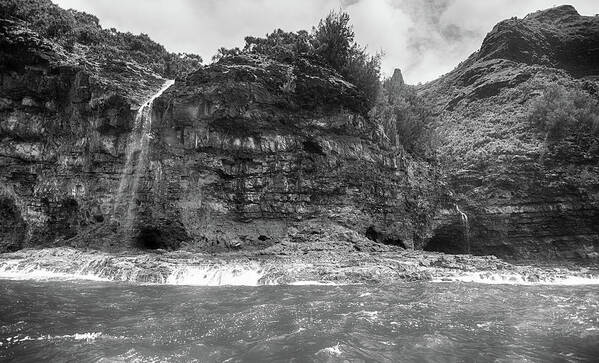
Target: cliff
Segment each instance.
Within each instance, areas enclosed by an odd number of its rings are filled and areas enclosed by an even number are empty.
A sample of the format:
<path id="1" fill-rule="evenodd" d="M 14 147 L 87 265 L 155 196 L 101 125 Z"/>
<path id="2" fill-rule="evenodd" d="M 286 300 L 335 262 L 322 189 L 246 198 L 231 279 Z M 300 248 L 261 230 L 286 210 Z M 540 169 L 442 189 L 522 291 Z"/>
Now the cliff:
<path id="1" fill-rule="evenodd" d="M 324 62 L 299 52 L 279 57 L 233 51 L 214 63 L 200 68 L 196 55 L 173 55 L 148 38 L 100 28 L 95 17 L 73 11 L 65 11 L 46 1 L 10 1 L 3 4 L 0 28 L 0 252 L 28 247 L 69 246 L 108 249 L 184 249 L 214 252 L 236 250 L 279 255 L 311 253 L 328 255 L 400 250 L 386 245 L 455 253 L 491 254 L 513 259 L 590 258 L 599 256 L 599 88 L 597 81 L 599 18 L 581 16 L 568 5 L 501 22 L 486 37 L 480 49 L 447 75 L 414 90 L 405 85 L 399 69 L 385 84 L 373 110 L 365 92 Z M 147 108 L 141 106 L 164 85 L 166 78 L 177 80 Z M 438 145 L 428 138 L 434 130 L 439 137 Z"/>
<path id="2" fill-rule="evenodd" d="M 25 1 L 16 3 L 9 1 L 3 3 L 0 27 L 0 251 L 13 250 L 28 246 L 60 245 L 76 236 L 89 233 L 87 244 L 101 246 L 105 243 L 92 237 L 97 227 L 109 220 L 113 204 L 114 190 L 118 187 L 128 135 L 132 129 L 137 108 L 164 82 L 163 77 L 170 74 L 147 58 L 131 55 L 121 33 L 103 30 L 97 24 L 97 19 L 84 22 L 72 20 L 83 13 L 67 12 L 46 1 Z M 85 32 L 97 31 L 104 35 L 96 41 L 81 41 L 46 34 L 57 23 L 43 24 L 43 14 L 54 14 L 50 19 L 57 22 L 61 15 L 73 22 L 70 29 L 79 29 L 83 24 L 90 27 Z M 136 41 L 136 37 L 129 34 L 126 41 Z M 64 34 L 77 34 L 74 30 Z"/>
<path id="3" fill-rule="evenodd" d="M 150 130 L 141 136 L 150 141 L 144 150 L 128 149 L 133 134 L 139 131 L 138 108 L 177 70 L 189 70 L 189 59 L 165 56 L 162 48 L 145 37 L 104 30 L 86 14 L 64 11 L 44 1 L 21 1 L 19 6 L 7 10 L 13 15 L 1 21 L 0 158 L 1 221 L 0 250 L 59 245 L 108 249 L 139 248 L 188 248 L 206 251 L 261 248 L 288 242 L 349 243 L 357 250 L 378 249 L 373 241 L 407 247 L 420 246 L 430 234 L 439 186 L 437 170 L 428 163 L 414 159 L 400 148 L 385 145 L 380 128 L 367 115 L 368 110 L 363 93 L 332 68 L 304 57 L 285 63 L 264 56 L 248 55 L 229 57 L 177 79 L 174 85 L 153 103 Z M 31 18 L 49 13 L 66 22 L 71 32 L 54 33 L 55 21 L 40 25 Z M 121 200 L 123 189 L 132 189 L 125 202 Z M 127 215 L 118 211 L 127 203 Z M 136 178 L 133 184 L 123 178 Z"/>
<path id="4" fill-rule="evenodd" d="M 292 238 L 307 223 L 320 226 L 314 234 L 339 226 L 379 242 L 409 247 L 421 245 L 429 233 L 439 187 L 438 174 L 428 163 L 415 160 L 400 149 L 382 146 L 376 123 L 364 116 L 365 111 L 360 91 L 331 68 L 300 58 L 290 63 L 282 63 L 261 55 L 243 55 L 224 59 L 190 74 L 156 100 L 152 127 L 151 164 L 148 174 L 146 206 L 139 212 L 148 230 L 157 225 L 156 218 L 180 222 L 181 227 L 197 245 L 210 248 L 265 246 Z"/>
<path id="5" fill-rule="evenodd" d="M 434 104 L 438 119 L 436 129 L 442 140 L 438 153 L 456 202 L 469 218 L 470 236 L 464 234 L 463 222 L 451 203 L 438 218 L 439 226 L 425 249 L 452 252 L 465 251 L 470 242 L 470 252 L 512 258 L 577 258 L 596 257 L 599 246 L 599 155 L 597 132 L 592 127 L 584 128 L 582 117 L 553 114 L 551 120 L 545 119 L 540 123 L 557 122 L 571 123 L 572 130 L 562 127 L 560 137 L 554 136 L 556 130 L 543 128 L 533 121 L 532 110 L 555 89 L 568 96 L 550 103 L 560 102 L 557 108 L 571 106 L 573 110 L 581 109 L 585 103 L 597 105 L 599 87 L 596 81 L 599 74 L 599 17 L 580 16 L 572 6 L 561 6 L 528 15 L 523 19 L 512 19 L 501 22 L 487 35 L 480 49 L 451 72 L 419 89 L 420 94 Z"/>

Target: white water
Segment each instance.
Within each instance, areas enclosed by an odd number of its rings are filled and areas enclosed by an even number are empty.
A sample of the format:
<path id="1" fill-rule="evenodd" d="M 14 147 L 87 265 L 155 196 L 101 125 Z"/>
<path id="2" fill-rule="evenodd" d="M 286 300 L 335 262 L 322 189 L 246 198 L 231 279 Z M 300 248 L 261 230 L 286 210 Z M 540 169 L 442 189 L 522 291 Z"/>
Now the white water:
<path id="1" fill-rule="evenodd" d="M 215 286 L 221 286 L 225 285 L 234 286 L 256 286 L 261 285 L 260 280 L 264 275 L 264 271 L 259 264 L 238 265 L 213 266 L 181 266 L 175 269 L 166 279 L 164 283 L 171 285 Z"/>
<path id="2" fill-rule="evenodd" d="M 65 340 L 83 340 L 87 342 L 93 341 L 103 334 L 100 332 L 86 332 L 84 333 L 79 333 L 63 335 L 43 335 L 35 337 L 30 336 L 26 335 L 18 335 L 11 337 L 7 337 L 4 341 L 0 340 L 0 346 L 30 341 L 42 341 Z"/>
<path id="3" fill-rule="evenodd" d="M 537 276 L 524 273 L 512 272 L 483 271 L 471 272 L 461 272 L 451 276 L 446 276 L 442 278 L 433 279 L 433 282 L 465 282 L 485 284 L 520 285 L 563 285 L 567 286 L 584 285 L 599 285 L 599 277 L 588 274 L 576 274 L 570 271 L 562 270 L 554 270 L 544 276 Z"/>
<path id="4" fill-rule="evenodd" d="M 123 220 L 125 231 L 128 231 L 134 218 L 135 200 L 137 192 L 139 188 L 139 181 L 147 166 L 148 148 L 149 142 L 151 138 L 152 108 L 154 100 L 160 96 L 165 91 L 176 82 L 173 80 L 167 80 L 159 91 L 155 94 L 139 108 L 135 118 L 134 127 L 129 136 L 126 149 L 126 162 L 121 174 L 121 179 L 114 203 L 113 216 L 116 220 Z"/>
<path id="5" fill-rule="evenodd" d="M 259 263 L 245 260 L 216 263 L 208 260 L 200 260 L 191 258 L 177 259 L 162 258 L 155 255 L 117 256 L 104 253 L 87 253 L 68 248 L 60 248 L 47 250 L 31 251 L 26 252 L 24 258 L 0 259 L 0 279 L 23 280 L 72 280 L 117 281 L 147 284 L 187 285 L 204 286 L 255 286 L 267 284 L 276 284 L 275 280 L 262 279 L 268 270 Z"/>
<path id="6" fill-rule="evenodd" d="M 352 280 L 326 281 L 326 274 L 320 273 L 314 275 L 314 266 L 304 263 L 265 261 L 257 262 L 245 258 L 224 260 L 203 255 L 187 253 L 156 255 L 152 254 L 140 255 L 116 255 L 100 252 L 86 252 L 70 248 L 53 248 L 53 249 L 21 251 L 0 256 L 0 279 L 23 280 L 78 280 L 111 281 L 144 284 L 188 285 L 199 286 L 251 286 L 284 284 L 289 285 L 336 285 L 351 284 Z M 562 268 L 549 268 L 514 266 L 510 269 L 489 271 L 466 271 L 446 268 L 418 267 L 432 276 L 432 282 L 466 282 L 486 284 L 538 285 L 599 285 L 599 274 L 585 270 L 575 271 Z M 335 266 L 330 266 L 332 276 L 336 273 Z"/>

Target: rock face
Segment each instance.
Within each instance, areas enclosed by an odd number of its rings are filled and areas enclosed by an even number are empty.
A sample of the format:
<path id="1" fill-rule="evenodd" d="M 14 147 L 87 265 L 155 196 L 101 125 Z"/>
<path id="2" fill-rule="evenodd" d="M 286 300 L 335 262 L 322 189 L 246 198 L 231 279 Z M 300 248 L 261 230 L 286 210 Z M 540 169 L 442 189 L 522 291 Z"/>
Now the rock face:
<path id="1" fill-rule="evenodd" d="M 151 165 L 148 175 L 146 207 L 139 211 L 149 229 L 157 218 L 174 221 L 200 246 L 214 248 L 271 244 L 286 238 L 297 225 L 313 219 L 323 225 L 342 225 L 380 242 L 410 247 L 421 244 L 429 233 L 436 201 L 438 175 L 428 163 L 415 161 L 397 148 L 385 148 L 377 141 L 381 136 L 375 124 L 366 117 L 360 92 L 332 70 L 301 59 L 292 64 L 280 63 L 266 57 L 247 55 L 227 58 L 191 74 L 166 92 L 155 104 Z"/>
<path id="2" fill-rule="evenodd" d="M 139 64 L 115 58 L 106 63 L 92 63 L 78 58 L 77 52 L 67 52 L 64 48 L 29 29 L 24 22 L 17 20 L 1 19 L 0 27 L 0 251 L 15 250 L 23 247 L 61 244 L 78 235 L 85 235 L 108 223 L 115 191 L 118 186 L 128 132 L 132 129 L 136 109 L 163 81 L 159 75 Z M 97 238 L 91 238 L 86 243 L 103 245 Z"/>
<path id="3" fill-rule="evenodd" d="M 480 50 L 450 73 L 420 88 L 419 93 L 434 103 L 440 120 L 436 128 L 443 140 L 439 153 L 448 173 L 447 182 L 454 192 L 453 200 L 437 218 L 439 225 L 425 249 L 452 252 L 464 252 L 470 242 L 470 252 L 512 258 L 580 258 L 597 256 L 599 248 L 599 156 L 596 136 L 586 135 L 582 138 L 566 137 L 560 140 L 548 140 L 547 135 L 529 120 L 530 108 L 549 86 L 557 84 L 569 90 L 578 90 L 597 97 L 596 78 L 599 74 L 599 17 L 582 17 L 570 6 L 561 6 L 529 15 L 522 19 L 512 19 L 499 23 L 485 39 Z M 469 216 L 469 236 L 466 235 L 463 221 L 454 202 Z"/>
<path id="4" fill-rule="evenodd" d="M 455 253 L 493 254 L 509 258 L 575 258 L 599 256 L 599 140 L 593 135 L 549 141 L 546 134 L 528 120 L 531 106 L 551 83 L 598 97 L 598 17 L 582 17 L 567 5 L 499 23 L 487 37 L 480 50 L 444 77 L 419 88 L 419 93 L 433 104 L 439 119 L 435 127 L 441 138 L 437 162 L 423 161 L 390 144 L 380 124 L 369 115 L 363 93 L 336 72 L 312 59 L 300 57 L 285 64 L 259 55 L 230 56 L 182 77 L 153 103 L 147 149 L 136 151 L 147 167 L 134 168 L 140 179 L 130 200 L 131 229 L 124 230 L 115 208 L 127 157 L 126 148 L 139 106 L 156 93 L 173 69 L 189 69 L 191 63 L 156 63 L 142 50 L 151 43 L 156 55 L 166 51 L 148 38 L 114 34 L 114 43 L 131 41 L 136 48 L 106 56 L 103 44 L 62 43 L 41 35 L 16 18 L 0 19 L 0 251 L 55 245 L 102 248 L 187 249 L 213 252 L 218 250 L 269 251 L 285 256 L 287 250 L 359 252 L 363 254 L 389 248 L 377 243 Z M 389 82 L 389 87 L 405 87 L 399 69 Z M 82 34 L 113 36 L 100 28 L 97 23 Z"/>
<path id="5" fill-rule="evenodd" d="M 121 175 L 126 163 L 126 147 L 138 107 L 161 87 L 165 80 L 148 64 L 116 57 L 103 63 L 95 54 L 82 54 L 89 49 L 76 44 L 71 52 L 28 28 L 23 21 L 6 19 L 1 21 L 0 156 L 0 251 L 39 246 L 62 245 L 103 248 L 178 248 L 184 243 L 189 247 L 204 250 L 261 248 L 289 239 L 307 223 L 317 223 L 321 229 L 343 227 L 376 241 L 408 247 L 420 246 L 430 234 L 439 186 L 437 171 L 426 162 L 414 160 L 400 149 L 384 145 L 384 135 L 369 118 L 362 93 L 333 70 L 307 60 L 299 60 L 293 64 L 280 63 L 264 57 L 241 56 L 225 59 L 178 80 L 172 88 L 154 102 L 148 156 L 148 167 L 143 170 L 134 199 L 132 230 L 122 231 L 123 217 L 115 214 Z"/>
<path id="6" fill-rule="evenodd" d="M 478 60 L 505 59 L 532 65 L 538 64 L 563 69 L 577 77 L 595 75 L 599 73 L 599 22 L 595 17 L 584 17 L 579 15 L 575 8 L 570 5 L 564 5 L 530 14 L 523 19 L 512 19 L 500 22 L 486 37 L 477 56 Z"/>

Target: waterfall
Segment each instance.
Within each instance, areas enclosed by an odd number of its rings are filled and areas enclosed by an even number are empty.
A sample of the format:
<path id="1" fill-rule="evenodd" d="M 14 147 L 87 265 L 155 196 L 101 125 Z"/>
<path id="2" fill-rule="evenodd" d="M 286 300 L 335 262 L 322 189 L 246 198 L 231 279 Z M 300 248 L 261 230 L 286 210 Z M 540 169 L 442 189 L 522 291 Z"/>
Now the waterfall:
<path id="1" fill-rule="evenodd" d="M 466 243 L 466 247 L 467 247 L 466 251 L 469 255 L 470 253 L 470 231 L 469 220 L 467 214 L 462 211 L 456 203 L 455 207 L 457 211 L 460 215 L 463 228 L 464 232 L 464 236 Z"/>
<path id="2" fill-rule="evenodd" d="M 133 221 L 135 217 L 136 197 L 139 187 L 139 181 L 146 169 L 148 161 L 148 154 L 152 116 L 152 107 L 154 100 L 162 94 L 167 89 L 174 84 L 174 80 L 168 80 L 163 84 L 162 88 L 140 107 L 136 115 L 133 129 L 128 138 L 126 149 L 126 162 L 121 173 L 121 177 L 118 190 L 113 205 L 113 219 L 121 221 L 124 232 L 129 232 Z"/>

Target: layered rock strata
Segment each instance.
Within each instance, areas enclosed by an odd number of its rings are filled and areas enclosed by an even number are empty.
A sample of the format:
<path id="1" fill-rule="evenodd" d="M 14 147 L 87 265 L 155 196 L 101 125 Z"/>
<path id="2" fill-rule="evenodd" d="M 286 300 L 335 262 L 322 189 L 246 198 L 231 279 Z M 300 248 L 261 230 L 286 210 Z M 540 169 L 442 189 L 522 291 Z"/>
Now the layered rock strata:
<path id="1" fill-rule="evenodd" d="M 597 98 L 599 17 L 580 16 L 572 6 L 562 6 L 528 15 L 523 19 L 511 19 L 500 23 L 487 35 L 480 49 L 450 73 L 420 88 L 420 95 L 432 101 L 440 118 L 436 128 L 443 141 L 438 153 L 446 170 L 448 184 L 454 192 L 453 199 L 437 219 L 439 225 L 426 249 L 450 252 L 465 252 L 469 240 L 472 254 L 492 254 L 508 258 L 577 258 L 598 257 L 599 247 L 599 140 L 591 133 L 582 137 L 568 136 L 559 140 L 552 140 L 529 119 L 532 106 L 548 88 L 557 85 L 571 91 L 577 90 Z M 469 216 L 470 236 L 467 236 L 455 203 Z"/>

